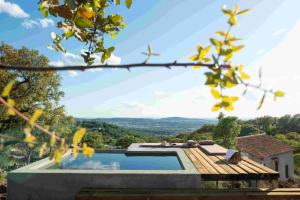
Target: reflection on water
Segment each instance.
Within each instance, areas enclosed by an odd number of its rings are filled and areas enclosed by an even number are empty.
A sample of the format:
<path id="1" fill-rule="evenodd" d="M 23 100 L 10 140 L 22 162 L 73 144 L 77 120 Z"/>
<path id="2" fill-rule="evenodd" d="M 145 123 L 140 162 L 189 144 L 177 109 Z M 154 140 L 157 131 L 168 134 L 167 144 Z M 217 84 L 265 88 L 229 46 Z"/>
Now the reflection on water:
<path id="1" fill-rule="evenodd" d="M 62 168 L 65 169 L 89 169 L 106 170 L 120 170 L 120 163 L 118 162 L 112 162 L 109 164 L 104 164 L 100 162 L 102 161 L 96 160 L 88 160 L 84 162 L 79 162 L 79 163 L 75 165 L 72 163 L 76 160 L 74 159 L 76 158 L 70 157 L 66 161 L 62 163 Z"/>
<path id="2" fill-rule="evenodd" d="M 181 170 L 182 168 L 180 163 L 176 154 L 166 155 L 155 154 L 143 155 L 134 155 L 130 154 L 128 155 L 124 153 L 98 153 L 94 154 L 94 156 L 90 158 L 86 158 L 80 153 L 77 158 L 72 157 L 74 156 L 69 156 L 63 160 L 60 166 L 53 166 L 50 168 L 70 169 L 93 170 Z"/>

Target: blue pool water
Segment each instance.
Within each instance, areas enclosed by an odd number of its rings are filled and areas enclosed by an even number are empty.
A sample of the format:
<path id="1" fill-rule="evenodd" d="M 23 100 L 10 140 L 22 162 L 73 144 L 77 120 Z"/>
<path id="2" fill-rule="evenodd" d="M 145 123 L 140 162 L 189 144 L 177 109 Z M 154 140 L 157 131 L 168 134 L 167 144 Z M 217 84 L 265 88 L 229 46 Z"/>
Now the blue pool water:
<path id="1" fill-rule="evenodd" d="M 183 169 L 178 158 L 176 154 L 137 154 L 115 153 L 95 153 L 92 158 L 84 158 L 82 154 L 79 154 L 77 158 L 70 156 L 63 160 L 59 168 L 64 169 L 77 169 L 100 170 L 181 170 Z"/>

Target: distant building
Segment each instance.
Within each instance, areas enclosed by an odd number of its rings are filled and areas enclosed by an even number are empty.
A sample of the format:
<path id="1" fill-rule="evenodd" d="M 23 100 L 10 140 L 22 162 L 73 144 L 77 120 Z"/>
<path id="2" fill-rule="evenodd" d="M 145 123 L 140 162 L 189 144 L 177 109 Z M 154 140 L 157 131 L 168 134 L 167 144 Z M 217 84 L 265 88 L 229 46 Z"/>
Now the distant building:
<path id="1" fill-rule="evenodd" d="M 246 154 L 248 158 L 253 160 L 275 170 L 279 172 L 280 176 L 280 180 L 284 181 L 289 179 L 293 179 L 294 173 L 294 169 L 293 150 L 290 146 L 278 140 L 271 136 L 264 134 L 257 134 L 259 135 L 254 135 L 239 137 L 236 138 L 237 145 L 237 149 Z"/>

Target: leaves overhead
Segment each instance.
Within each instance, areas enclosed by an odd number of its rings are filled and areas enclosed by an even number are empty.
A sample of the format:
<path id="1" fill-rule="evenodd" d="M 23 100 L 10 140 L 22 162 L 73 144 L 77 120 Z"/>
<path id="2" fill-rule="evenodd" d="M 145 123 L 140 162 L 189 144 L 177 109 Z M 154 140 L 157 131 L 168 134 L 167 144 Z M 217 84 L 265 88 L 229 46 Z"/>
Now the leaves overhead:
<path id="1" fill-rule="evenodd" d="M 239 10 L 238 6 L 234 4 L 234 8 L 230 9 L 225 6 L 222 9 L 222 11 L 227 18 L 228 16 L 228 21 L 229 26 L 227 31 L 216 31 L 216 37 L 209 38 L 211 45 L 204 47 L 200 45 L 197 45 L 197 54 L 191 56 L 190 58 L 193 62 L 201 64 L 211 64 L 211 61 L 213 61 L 213 67 L 209 67 L 209 71 L 205 73 L 206 78 L 205 85 L 211 87 L 211 94 L 215 99 L 220 100 L 212 106 L 212 111 L 218 111 L 221 109 L 228 111 L 234 111 L 234 104 L 239 98 L 236 96 L 231 96 L 224 94 L 227 89 L 233 88 L 240 85 L 244 85 L 247 88 L 250 84 L 243 82 L 246 80 L 250 79 L 250 77 L 243 69 L 245 65 L 235 65 L 232 61 L 232 59 L 236 53 L 240 51 L 246 46 L 238 43 L 241 39 L 235 36 L 230 33 L 232 27 L 236 26 L 238 22 L 237 20 L 237 16 L 245 14 L 250 11 L 249 9 L 243 10 Z M 267 91 L 274 94 L 274 99 L 284 95 L 280 92 Z M 259 107 L 259 109 L 262 105 L 265 97 L 265 94 Z M 260 86 L 252 85 L 252 86 L 256 88 L 260 88 Z M 196 65 L 194 68 L 198 69 L 201 67 Z M 211 47 L 213 47 L 215 52 L 211 51 Z"/>
<path id="2" fill-rule="evenodd" d="M 126 26 L 122 16 L 114 13 L 107 13 L 106 9 L 115 5 L 117 6 L 121 4 L 121 0 L 116 0 L 114 4 L 112 0 L 67 0 L 61 1 L 39 0 L 39 10 L 45 18 L 50 16 L 58 18 L 57 27 L 62 30 L 63 34 L 59 35 L 55 33 L 51 34 L 53 41 L 49 48 L 56 51 L 66 53 L 67 50 L 64 47 L 61 42 L 73 37 L 86 46 L 88 48 L 81 55 L 86 63 L 89 65 L 93 64 L 95 59 L 95 54 L 101 54 L 101 62 L 104 63 L 111 55 L 114 49 L 113 47 L 106 48 L 104 44 L 104 39 L 106 35 L 110 35 L 114 37 Z M 124 3 L 128 9 L 132 4 L 132 0 L 125 0 Z"/>

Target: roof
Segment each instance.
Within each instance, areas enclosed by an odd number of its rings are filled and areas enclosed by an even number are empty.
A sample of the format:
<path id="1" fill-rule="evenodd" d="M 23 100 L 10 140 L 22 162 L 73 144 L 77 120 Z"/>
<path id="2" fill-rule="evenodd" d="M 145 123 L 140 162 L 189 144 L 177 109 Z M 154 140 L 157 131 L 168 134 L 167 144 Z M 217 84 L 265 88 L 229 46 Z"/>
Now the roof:
<path id="1" fill-rule="evenodd" d="M 258 135 L 254 135 L 239 137 L 236 138 L 237 145 L 237 149 L 241 151 L 249 154 L 261 159 L 272 156 L 278 154 L 289 152 L 293 150 L 291 147 L 284 143 L 278 140 L 271 136 L 264 134 L 256 134 Z"/>

